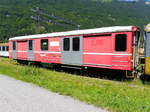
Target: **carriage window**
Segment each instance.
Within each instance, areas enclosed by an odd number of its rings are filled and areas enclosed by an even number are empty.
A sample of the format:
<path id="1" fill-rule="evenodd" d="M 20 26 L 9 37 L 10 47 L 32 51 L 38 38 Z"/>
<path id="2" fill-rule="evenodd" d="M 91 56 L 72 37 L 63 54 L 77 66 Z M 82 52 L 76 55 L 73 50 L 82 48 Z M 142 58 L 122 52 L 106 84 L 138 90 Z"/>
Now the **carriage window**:
<path id="1" fill-rule="evenodd" d="M 70 39 L 68 38 L 64 38 L 63 41 L 63 50 L 65 51 L 69 51 L 70 49 Z"/>
<path id="2" fill-rule="evenodd" d="M 41 50 L 48 50 L 48 39 L 42 39 L 41 42 Z"/>
<path id="3" fill-rule="evenodd" d="M 7 45 L 6 47 L 6 51 L 10 50 L 9 49 Z"/>
<path id="4" fill-rule="evenodd" d="M 0 52 L 1 50 L 1 45 L 0 47 Z"/>
<path id="5" fill-rule="evenodd" d="M 126 51 L 127 47 L 127 38 L 126 34 L 117 34 L 115 38 L 115 50 L 118 51 Z"/>
<path id="6" fill-rule="evenodd" d="M 74 39 L 73 37 L 73 51 L 79 51 L 80 49 L 80 41 L 79 37 L 75 37 Z"/>
<path id="7" fill-rule="evenodd" d="M 2 49 L 2 51 L 5 51 L 5 46 L 3 46 Z"/>
<path id="8" fill-rule="evenodd" d="M 29 44 L 28 50 L 33 50 L 33 40 L 29 40 L 28 43 L 29 41 L 28 46 Z"/>
<path id="9" fill-rule="evenodd" d="M 16 43 L 17 42 L 13 41 L 13 50 L 16 50 Z"/>

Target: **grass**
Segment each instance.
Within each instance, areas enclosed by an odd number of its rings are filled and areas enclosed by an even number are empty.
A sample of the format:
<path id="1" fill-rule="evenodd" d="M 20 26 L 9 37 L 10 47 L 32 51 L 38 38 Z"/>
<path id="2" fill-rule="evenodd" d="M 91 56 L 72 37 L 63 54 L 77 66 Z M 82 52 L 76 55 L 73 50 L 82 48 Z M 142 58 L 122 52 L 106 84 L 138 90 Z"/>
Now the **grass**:
<path id="1" fill-rule="evenodd" d="M 8 59 L 4 58 L 0 58 L 0 74 L 5 74 L 8 76 L 14 77 L 16 79 L 32 83 L 39 86 L 47 89 L 51 91 L 57 92 L 64 95 L 70 96 L 74 98 L 93 105 L 107 109 L 108 111 L 117 112 L 150 112 L 150 86 L 146 85 L 144 85 L 138 80 L 137 80 L 130 82 L 119 82 L 115 81 L 103 80 L 95 78 L 91 78 L 73 75 L 65 73 L 60 73 L 55 71 L 51 71 L 43 68 L 39 68 L 28 66 L 24 66 L 18 65 L 15 61 Z"/>

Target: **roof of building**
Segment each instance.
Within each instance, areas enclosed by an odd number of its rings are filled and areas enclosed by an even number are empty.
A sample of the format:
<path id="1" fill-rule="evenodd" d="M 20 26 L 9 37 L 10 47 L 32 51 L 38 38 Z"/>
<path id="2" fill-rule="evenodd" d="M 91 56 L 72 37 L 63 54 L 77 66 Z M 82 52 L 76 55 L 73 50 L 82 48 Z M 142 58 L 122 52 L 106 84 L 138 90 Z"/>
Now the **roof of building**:
<path id="1" fill-rule="evenodd" d="M 10 38 L 9 40 L 18 40 L 29 39 L 38 38 L 49 37 L 53 37 L 66 36 L 81 35 L 89 34 L 102 33 L 118 32 L 131 31 L 132 31 L 134 26 L 114 26 L 112 27 L 107 27 L 97 28 L 91 29 L 77 30 L 71 31 L 61 32 L 57 32 L 45 34 L 40 34 L 34 35 L 22 36 Z"/>
<path id="2" fill-rule="evenodd" d="M 8 43 L 0 43 L 0 46 L 8 46 Z"/>

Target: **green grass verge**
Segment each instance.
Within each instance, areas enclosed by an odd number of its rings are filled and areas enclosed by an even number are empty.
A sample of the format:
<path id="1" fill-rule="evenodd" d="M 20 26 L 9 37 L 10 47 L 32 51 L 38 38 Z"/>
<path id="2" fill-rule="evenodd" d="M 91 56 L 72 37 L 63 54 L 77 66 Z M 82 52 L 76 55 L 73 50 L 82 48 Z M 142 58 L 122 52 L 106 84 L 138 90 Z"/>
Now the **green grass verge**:
<path id="1" fill-rule="evenodd" d="M 0 58 L 0 74 L 5 74 L 7 75 L 23 81 L 32 83 L 44 88 L 45 88 L 51 91 L 57 92 L 61 94 L 70 96 L 76 99 L 78 99 L 89 104 L 92 104 L 98 107 L 102 107 L 110 111 L 117 112 L 150 112 L 150 87 L 146 85 L 142 85 L 141 81 L 136 80 L 132 82 L 121 82 L 105 80 L 98 79 L 72 75 L 71 74 L 55 72 L 56 71 L 51 71 L 46 69 L 26 66 L 17 65 L 17 63 L 16 62 L 9 59 L 4 58 Z"/>

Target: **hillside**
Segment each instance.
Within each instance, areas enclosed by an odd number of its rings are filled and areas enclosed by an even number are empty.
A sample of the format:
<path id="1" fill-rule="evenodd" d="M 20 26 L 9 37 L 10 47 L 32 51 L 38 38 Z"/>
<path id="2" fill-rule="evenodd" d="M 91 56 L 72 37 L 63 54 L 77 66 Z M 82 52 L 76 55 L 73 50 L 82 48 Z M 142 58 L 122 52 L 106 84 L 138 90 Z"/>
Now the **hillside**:
<path id="1" fill-rule="evenodd" d="M 40 21 L 38 24 L 39 28 L 38 32 L 37 29 L 37 21 L 34 20 L 30 17 L 38 15 L 34 12 L 30 10 L 38 7 L 42 9 L 49 14 L 51 14 L 59 17 L 64 18 L 70 21 L 70 20 L 77 24 L 78 24 L 82 25 L 80 29 L 91 28 L 108 26 L 121 25 L 136 25 L 141 27 L 149 22 L 150 22 L 150 13 L 149 15 L 150 6 L 144 4 L 144 0 L 136 3 L 127 3 L 108 0 L 54 0 L 21 0 L 23 1 L 17 0 L 0 0 L 0 37 L 0 41 L 7 41 L 8 38 L 16 36 L 33 34 L 40 33 L 46 33 L 59 31 L 72 30 L 77 28 L 73 26 L 69 27 L 60 26 L 56 24 L 47 22 Z M 43 17 L 48 19 L 53 20 L 53 18 L 49 17 Z M 59 20 L 58 22 L 64 24 L 64 22 Z"/>

